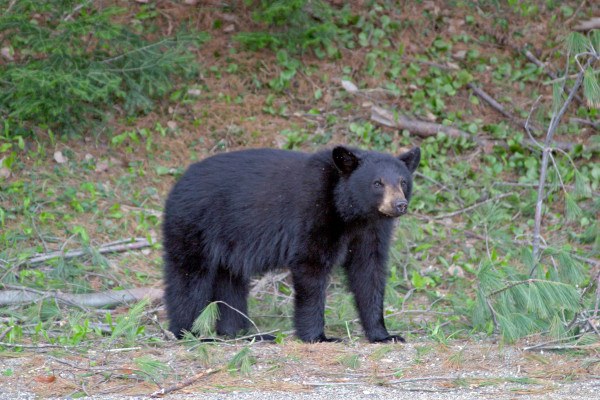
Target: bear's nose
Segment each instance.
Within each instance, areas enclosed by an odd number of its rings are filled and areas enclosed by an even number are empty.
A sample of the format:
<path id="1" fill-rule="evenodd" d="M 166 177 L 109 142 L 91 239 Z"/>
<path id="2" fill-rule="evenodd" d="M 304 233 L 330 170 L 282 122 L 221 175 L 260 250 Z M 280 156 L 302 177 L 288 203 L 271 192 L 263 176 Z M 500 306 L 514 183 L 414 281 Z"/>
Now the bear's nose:
<path id="1" fill-rule="evenodd" d="M 397 200 L 395 204 L 395 207 L 400 216 L 406 213 L 407 211 L 408 202 L 406 200 L 402 199 L 403 200 Z"/>

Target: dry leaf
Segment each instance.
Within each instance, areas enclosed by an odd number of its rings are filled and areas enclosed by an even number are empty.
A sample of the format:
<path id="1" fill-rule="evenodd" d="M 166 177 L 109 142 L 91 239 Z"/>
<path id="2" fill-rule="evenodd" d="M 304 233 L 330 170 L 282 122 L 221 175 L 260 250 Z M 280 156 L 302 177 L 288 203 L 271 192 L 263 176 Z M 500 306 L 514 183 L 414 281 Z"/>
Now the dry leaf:
<path id="1" fill-rule="evenodd" d="M 54 154 L 54 159 L 57 163 L 62 164 L 66 163 L 67 161 L 67 160 L 64 156 L 61 151 L 56 151 Z"/>
<path id="2" fill-rule="evenodd" d="M 171 120 L 172 121 L 168 121 L 167 124 L 168 128 L 172 129 L 170 130 L 175 130 L 177 128 L 177 124 L 176 122 Z"/>
<path id="3" fill-rule="evenodd" d="M 234 32 L 235 30 L 235 26 L 234 24 L 230 24 L 223 28 L 223 32 L 228 33 Z"/>
<path id="4" fill-rule="evenodd" d="M 33 379 L 37 382 L 42 383 L 51 383 L 56 381 L 56 377 L 53 375 L 44 375 L 46 376 L 40 375 L 42 376 L 37 376 Z"/>

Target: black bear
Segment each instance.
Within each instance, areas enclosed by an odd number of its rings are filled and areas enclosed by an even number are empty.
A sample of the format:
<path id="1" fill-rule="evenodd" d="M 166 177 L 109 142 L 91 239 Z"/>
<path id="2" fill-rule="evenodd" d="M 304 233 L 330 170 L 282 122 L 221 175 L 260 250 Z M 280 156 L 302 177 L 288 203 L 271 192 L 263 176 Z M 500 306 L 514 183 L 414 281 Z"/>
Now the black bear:
<path id="1" fill-rule="evenodd" d="M 381 153 L 339 146 L 312 154 L 272 149 L 254 149 L 220 154 L 191 165 L 169 194 L 164 213 L 165 300 L 171 331 L 178 337 L 191 328 L 194 321 L 209 302 L 219 301 L 219 317 L 216 327 L 217 334 L 231 336 L 247 328 L 249 321 L 237 311 L 247 314 L 247 298 L 251 276 L 284 266 L 291 270 L 295 295 L 294 321 L 296 336 L 304 342 L 332 341 L 324 335 L 324 310 L 328 278 L 334 265 L 342 265 L 347 275 L 366 337 L 371 342 L 403 341 L 402 337 L 389 334 L 384 324 L 383 309 L 384 290 L 386 282 L 388 254 L 395 218 L 406 213 L 412 189 L 412 176 L 420 161 L 420 149 L 416 147 L 398 157 Z"/>

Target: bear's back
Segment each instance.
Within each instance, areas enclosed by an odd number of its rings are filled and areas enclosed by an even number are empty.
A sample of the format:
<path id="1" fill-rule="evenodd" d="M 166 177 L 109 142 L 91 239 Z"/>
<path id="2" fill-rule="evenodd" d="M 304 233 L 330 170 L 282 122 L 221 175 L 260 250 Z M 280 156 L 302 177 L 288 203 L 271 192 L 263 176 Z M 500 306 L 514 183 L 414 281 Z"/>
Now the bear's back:
<path id="1" fill-rule="evenodd" d="M 220 154 L 191 165 L 169 195 L 165 208 L 164 230 L 166 247 L 203 247 L 211 265 L 227 265 L 245 275 L 288 265 L 299 252 L 311 231 L 311 224 L 323 223 L 323 214 L 331 214 L 334 206 L 331 198 L 333 189 L 329 179 L 331 164 L 326 155 L 317 153 L 312 155 L 298 152 L 269 149 L 252 149 Z"/>

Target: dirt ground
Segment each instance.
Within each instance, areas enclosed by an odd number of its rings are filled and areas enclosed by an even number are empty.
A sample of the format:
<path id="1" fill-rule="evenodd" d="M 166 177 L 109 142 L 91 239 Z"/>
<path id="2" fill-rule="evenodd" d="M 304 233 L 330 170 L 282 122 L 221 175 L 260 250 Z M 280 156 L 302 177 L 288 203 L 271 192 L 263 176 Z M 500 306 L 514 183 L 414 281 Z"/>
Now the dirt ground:
<path id="1" fill-rule="evenodd" d="M 437 343 L 424 339 L 408 344 L 374 345 L 360 341 L 349 343 L 302 344 L 291 339 L 281 344 L 268 343 L 207 345 L 202 349 L 175 344 L 152 350 L 138 348 L 112 349 L 102 351 L 90 350 L 85 354 L 76 354 L 70 349 L 55 349 L 43 353 L 26 351 L 0 361 L 3 370 L 10 369 L 16 372 L 13 376 L 0 378 L 0 399 L 33 398 L 69 398 L 75 394 L 95 393 L 92 398 L 106 399 L 129 398 L 146 398 L 156 391 L 169 388 L 194 377 L 188 386 L 175 390 L 164 398 L 214 399 L 327 398 L 331 396 L 354 398 L 411 398 L 416 395 L 426 399 L 449 398 L 570 398 L 593 399 L 600 390 L 600 359 L 597 346 L 578 354 L 523 349 L 533 344 L 524 342 L 513 346 L 504 346 L 493 341 Z M 147 379 L 132 364 L 131 359 L 149 355 L 168 364 L 171 369 L 159 384 Z M 224 361 L 247 345 L 255 361 L 248 374 L 228 371 Z M 198 352 L 204 352 L 206 356 L 199 360 Z M 202 377 L 196 374 L 215 371 Z"/>

